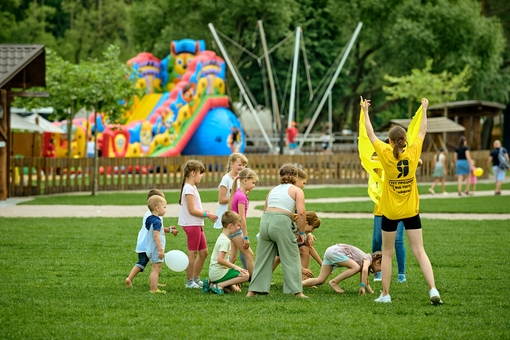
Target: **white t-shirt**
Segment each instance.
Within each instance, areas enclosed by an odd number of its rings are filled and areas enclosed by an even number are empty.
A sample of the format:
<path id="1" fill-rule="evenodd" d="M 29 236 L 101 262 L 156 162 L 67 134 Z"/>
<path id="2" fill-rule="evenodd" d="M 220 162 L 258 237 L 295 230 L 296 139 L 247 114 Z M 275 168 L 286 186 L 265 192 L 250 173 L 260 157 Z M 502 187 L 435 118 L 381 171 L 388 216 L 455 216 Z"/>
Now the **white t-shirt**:
<path id="1" fill-rule="evenodd" d="M 195 209 L 199 210 L 203 210 L 200 196 L 197 187 L 186 183 L 183 188 L 181 199 L 182 204 L 180 209 L 178 221 L 178 225 L 183 226 L 204 226 L 204 218 L 200 217 L 192 216 L 189 211 L 186 199 L 186 195 L 193 195 Z"/>
<path id="2" fill-rule="evenodd" d="M 224 175 L 218 187 L 218 190 L 220 190 L 222 186 L 227 188 L 226 189 L 227 191 L 226 194 L 227 199 L 231 196 L 230 193 L 233 185 L 234 179 L 232 179 L 230 175 L 227 173 L 228 174 Z M 217 229 L 222 229 L 222 225 L 221 220 L 223 214 L 228 208 L 228 203 L 226 204 L 222 204 L 218 203 L 218 208 L 216 214 L 218 217 L 217 221 L 214 224 L 214 228 Z"/>
<path id="3" fill-rule="evenodd" d="M 143 218 L 142 225 L 142 226 L 138 234 L 137 244 L 136 247 L 135 251 L 138 253 L 145 253 L 147 250 L 147 242 L 148 234 L 149 230 L 145 227 L 146 220 L 151 214 L 150 210 L 148 209 Z M 162 225 L 163 225 L 163 217 L 160 217 Z"/>
<path id="4" fill-rule="evenodd" d="M 229 238 L 225 234 L 221 233 L 218 238 L 215 244 L 214 250 L 213 250 L 210 262 L 209 271 L 209 277 L 212 282 L 214 282 L 220 279 L 227 274 L 229 268 L 222 265 L 218 263 L 218 256 L 219 252 L 225 252 L 225 259 L 229 260 L 231 248 L 231 242 Z"/>
<path id="5" fill-rule="evenodd" d="M 94 142 L 92 141 L 88 141 L 86 145 L 86 150 L 87 154 L 94 154 L 95 150 L 94 149 Z"/>

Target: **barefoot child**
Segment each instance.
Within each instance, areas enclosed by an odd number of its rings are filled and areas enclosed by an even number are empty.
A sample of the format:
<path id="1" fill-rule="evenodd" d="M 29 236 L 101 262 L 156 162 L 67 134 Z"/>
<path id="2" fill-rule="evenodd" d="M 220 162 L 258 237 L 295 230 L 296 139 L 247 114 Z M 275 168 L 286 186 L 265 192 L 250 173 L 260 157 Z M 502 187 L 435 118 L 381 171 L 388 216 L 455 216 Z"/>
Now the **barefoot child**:
<path id="1" fill-rule="evenodd" d="M 151 273 L 149 277 L 150 287 L 150 293 L 166 293 L 166 291 L 160 290 L 158 288 L 158 281 L 164 257 L 164 252 L 166 240 L 162 224 L 161 217 L 165 215 L 167 203 L 165 198 L 156 195 L 148 199 L 148 206 L 152 214 L 147 218 L 145 226 L 148 231 L 149 231 L 147 241 L 147 257 L 149 258 L 151 265 Z"/>
<path id="2" fill-rule="evenodd" d="M 127 287 L 132 287 L 132 282 L 135 277 L 139 272 L 143 272 L 146 266 L 149 262 L 146 252 L 147 246 L 148 231 L 145 227 L 145 223 L 147 218 L 151 215 L 151 211 L 148 209 L 143 218 L 141 228 L 138 234 L 137 244 L 135 250 L 138 254 L 138 260 L 132 269 L 129 275 L 125 281 Z M 166 198 L 163 192 L 157 189 L 151 189 L 148 193 L 147 200 L 151 198 L 152 196 L 157 195 Z M 169 226 L 171 227 L 165 228 L 165 233 L 171 233 L 175 236 L 177 235 L 178 231 L 174 226 Z M 163 219 L 161 216 L 161 220 L 163 224 Z M 159 284 L 161 286 L 165 285 Z"/>
<path id="3" fill-rule="evenodd" d="M 238 267 L 228 259 L 231 252 L 231 244 L 230 235 L 236 233 L 241 227 L 241 217 L 236 213 L 232 211 L 226 211 L 222 217 L 222 222 L 223 228 L 221 233 L 216 242 L 211 258 L 209 270 L 209 279 L 204 279 L 202 290 L 205 293 L 212 291 L 217 294 L 222 294 L 225 292 L 239 292 L 241 291 L 237 284 L 248 282 L 250 275 L 248 271 Z"/>
<path id="4" fill-rule="evenodd" d="M 243 267 L 249 271 L 250 275 L 253 273 L 254 259 L 254 255 L 252 250 L 250 247 L 250 243 L 247 226 L 247 222 L 246 218 L 249 204 L 248 194 L 255 187 L 258 177 L 256 173 L 252 169 L 246 168 L 240 172 L 238 177 L 240 185 L 238 190 L 237 187 L 237 180 L 234 181 L 232 188 L 233 194 L 229 203 L 229 209 L 239 214 L 241 218 L 241 229 L 230 235 L 232 251 L 231 262 L 235 263 L 238 248 L 243 255 L 244 255 L 246 263 Z"/>
<path id="5" fill-rule="evenodd" d="M 318 278 L 310 278 L 303 281 L 303 287 L 308 287 L 323 284 L 335 268 L 342 267 L 348 268 L 339 275 L 329 281 L 329 285 L 335 292 L 340 293 L 345 292 L 339 287 L 339 282 L 360 272 L 360 287 L 359 294 L 364 295 L 366 291 L 373 293 L 368 280 L 370 272 L 374 273 L 381 270 L 381 264 L 382 252 L 377 252 L 371 255 L 363 252 L 359 248 L 346 244 L 337 244 L 327 248 L 325 253 L 322 267 Z"/>
<path id="6" fill-rule="evenodd" d="M 218 216 L 208 211 L 203 210 L 200 195 L 196 186 L 202 179 L 205 168 L 201 162 L 194 160 L 189 160 L 183 168 L 183 179 L 179 203 L 181 206 L 179 214 L 178 224 L 182 227 L 186 234 L 188 247 L 188 254 L 189 264 L 186 270 L 187 280 L 185 288 L 201 288 L 200 273 L 207 256 L 208 252 L 206 237 L 203 229 L 205 217 L 215 222 Z"/>

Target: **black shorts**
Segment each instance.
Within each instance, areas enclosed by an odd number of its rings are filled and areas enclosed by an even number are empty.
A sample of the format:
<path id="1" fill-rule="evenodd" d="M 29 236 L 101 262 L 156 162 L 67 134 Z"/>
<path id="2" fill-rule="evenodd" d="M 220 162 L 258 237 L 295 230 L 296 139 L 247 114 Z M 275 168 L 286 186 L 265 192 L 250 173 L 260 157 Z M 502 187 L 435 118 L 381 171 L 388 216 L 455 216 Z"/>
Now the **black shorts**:
<path id="1" fill-rule="evenodd" d="M 416 215 L 416 216 L 399 220 L 391 220 L 386 217 L 383 214 L 382 219 L 382 223 L 381 228 L 383 231 L 390 232 L 394 232 L 398 229 L 397 228 L 399 222 L 402 221 L 406 230 L 408 229 L 411 230 L 420 229 L 422 228 L 421 224 L 421 220 L 419 214 Z"/>

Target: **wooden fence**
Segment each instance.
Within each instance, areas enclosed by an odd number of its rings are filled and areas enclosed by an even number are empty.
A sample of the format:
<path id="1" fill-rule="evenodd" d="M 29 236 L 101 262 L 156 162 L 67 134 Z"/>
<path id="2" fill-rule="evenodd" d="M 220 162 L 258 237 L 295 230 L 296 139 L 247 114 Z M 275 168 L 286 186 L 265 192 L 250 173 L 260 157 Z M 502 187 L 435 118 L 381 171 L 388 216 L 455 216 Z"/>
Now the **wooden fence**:
<path id="1" fill-rule="evenodd" d="M 205 165 L 206 170 L 200 188 L 216 188 L 226 172 L 228 156 L 198 156 L 194 157 L 178 156 L 166 158 L 99 158 L 98 184 L 97 191 L 148 190 L 152 188 L 167 189 L 180 189 L 182 182 L 181 167 L 188 159 L 198 159 Z M 93 174 L 93 159 L 85 158 L 64 159 L 36 158 L 11 158 L 10 181 L 10 197 L 21 196 L 47 195 L 59 193 L 80 192 L 92 192 Z M 278 184 L 278 168 L 289 161 L 305 170 L 309 176 L 307 183 L 317 185 L 358 184 L 367 184 L 367 174 L 361 166 L 359 157 L 357 153 L 341 153 L 326 155 L 319 153 L 292 156 L 288 155 L 252 154 L 248 155 L 249 165 L 259 176 L 261 186 L 273 186 Z M 423 165 L 417 173 L 418 182 L 432 181 L 433 163 L 434 153 L 422 153 Z M 489 151 L 472 151 L 471 155 L 477 165 L 485 169 L 483 178 L 489 178 L 486 166 Z M 455 168 L 452 152 L 447 157 L 447 181 L 455 180 Z"/>

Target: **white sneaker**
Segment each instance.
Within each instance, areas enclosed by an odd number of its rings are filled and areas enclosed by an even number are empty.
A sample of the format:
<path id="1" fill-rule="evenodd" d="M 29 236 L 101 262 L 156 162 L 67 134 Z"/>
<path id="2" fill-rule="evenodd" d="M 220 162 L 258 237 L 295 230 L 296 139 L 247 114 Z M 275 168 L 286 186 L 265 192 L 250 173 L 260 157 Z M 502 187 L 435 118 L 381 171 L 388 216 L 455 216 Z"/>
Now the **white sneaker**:
<path id="1" fill-rule="evenodd" d="M 448 193 L 446 192 L 441 193 L 444 195 L 448 195 Z"/>
<path id="2" fill-rule="evenodd" d="M 185 284 L 185 286 L 186 288 L 199 289 L 201 288 L 196 282 L 192 281 Z"/>
<path id="3" fill-rule="evenodd" d="M 391 303 L 391 298 L 389 294 L 385 296 L 382 296 L 382 293 L 379 298 L 378 298 L 373 301 L 380 303 Z"/>
<path id="4" fill-rule="evenodd" d="M 382 281 L 382 272 L 380 271 L 375 273 L 373 281 L 376 282 Z"/>
<path id="5" fill-rule="evenodd" d="M 436 305 L 441 304 L 443 303 L 441 299 L 438 291 L 436 288 L 432 288 L 429 293 L 430 297 L 431 304 Z"/>
<path id="6" fill-rule="evenodd" d="M 194 278 L 194 282 L 201 288 L 203 287 L 203 282 L 199 279 L 201 278 L 198 277 Z"/>
<path id="7" fill-rule="evenodd" d="M 430 194 L 435 195 L 434 189 L 430 188 L 428 190 Z"/>

